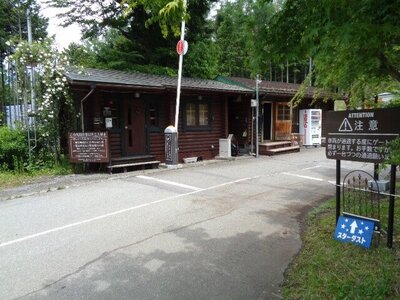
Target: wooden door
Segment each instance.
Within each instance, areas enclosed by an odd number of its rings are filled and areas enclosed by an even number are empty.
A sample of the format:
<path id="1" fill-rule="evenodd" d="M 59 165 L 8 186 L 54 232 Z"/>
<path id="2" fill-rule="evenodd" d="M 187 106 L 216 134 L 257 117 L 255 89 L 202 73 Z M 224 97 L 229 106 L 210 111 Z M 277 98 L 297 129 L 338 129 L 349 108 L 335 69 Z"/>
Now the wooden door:
<path id="1" fill-rule="evenodd" d="M 292 131 L 292 127 L 291 110 L 287 103 L 277 103 L 276 108 L 275 134 L 275 140 L 290 140 L 290 136 Z"/>
<path id="2" fill-rule="evenodd" d="M 126 100 L 124 105 L 125 137 L 125 155 L 134 155 L 145 154 L 146 150 L 146 142 L 145 119 L 145 106 L 143 100 L 139 99 L 133 100 Z"/>

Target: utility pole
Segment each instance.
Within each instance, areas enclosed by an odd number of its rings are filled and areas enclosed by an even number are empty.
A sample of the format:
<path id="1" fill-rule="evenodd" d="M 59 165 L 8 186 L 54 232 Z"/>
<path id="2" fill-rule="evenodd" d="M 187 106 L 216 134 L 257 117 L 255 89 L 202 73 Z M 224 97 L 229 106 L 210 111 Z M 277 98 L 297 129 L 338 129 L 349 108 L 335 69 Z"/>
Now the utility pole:
<path id="1" fill-rule="evenodd" d="M 181 34 L 176 49 L 179 56 L 178 78 L 176 102 L 174 126 L 169 126 L 164 130 L 165 138 L 165 147 L 166 165 L 178 165 L 179 161 L 179 146 L 178 137 L 179 115 L 180 106 L 181 88 L 182 77 L 183 61 L 183 57 L 187 50 L 187 44 L 185 41 L 185 20 L 186 14 L 187 0 L 183 0 L 183 9 L 181 27 Z"/>
<path id="2" fill-rule="evenodd" d="M 5 88 L 4 77 L 4 65 L 3 67 L 4 59 L 4 54 L 6 53 L 1 52 L 0 55 L 0 60 L 1 66 L 0 64 L 1 72 L 1 85 L 0 104 L 0 126 L 4 124 L 7 124 L 6 119 L 7 117 L 5 111 L 6 111 L 5 106 L 6 105 L 5 96 L 6 94 L 4 88 Z"/>
<path id="3" fill-rule="evenodd" d="M 259 140 L 258 136 L 259 128 L 259 83 L 261 83 L 261 79 L 260 81 L 259 76 L 257 73 L 256 78 L 256 103 L 257 101 L 256 110 L 256 158 L 260 157 L 259 156 Z"/>
<path id="4" fill-rule="evenodd" d="M 289 83 L 289 64 L 287 59 L 286 62 L 286 82 Z"/>
<path id="5" fill-rule="evenodd" d="M 177 91 L 176 105 L 175 116 L 175 127 L 178 134 L 179 114 L 180 105 L 181 87 L 182 74 L 183 64 L 183 59 L 184 53 L 181 53 L 179 56 L 178 78 Z M 187 4 L 187 0 L 183 0 L 183 6 L 184 10 L 182 18 L 181 29 L 181 33 L 180 40 L 184 42 L 185 34 L 185 16 Z"/>
<path id="6" fill-rule="evenodd" d="M 29 117 L 29 114 L 27 114 L 28 141 L 29 153 L 29 157 L 31 157 L 31 153 L 37 146 L 36 128 L 35 115 L 36 111 L 35 102 L 35 91 L 34 87 L 35 81 L 35 69 L 33 63 L 31 63 L 30 70 L 30 97 L 31 107 L 30 109 L 32 117 Z M 32 29 L 31 22 L 30 8 L 27 9 L 27 21 L 28 43 L 30 47 L 32 44 Z M 30 134 L 30 128 L 32 124 L 33 130 L 33 138 Z M 27 112 L 27 106 L 24 111 Z M 33 147 L 31 144 L 33 141 Z"/>

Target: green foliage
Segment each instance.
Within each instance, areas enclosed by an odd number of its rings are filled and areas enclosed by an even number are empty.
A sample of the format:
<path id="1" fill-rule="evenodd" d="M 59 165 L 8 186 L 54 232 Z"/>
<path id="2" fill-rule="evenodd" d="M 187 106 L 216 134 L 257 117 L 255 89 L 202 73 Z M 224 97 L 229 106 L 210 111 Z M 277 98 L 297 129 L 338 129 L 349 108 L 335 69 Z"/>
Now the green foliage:
<path id="1" fill-rule="evenodd" d="M 334 240 L 332 236 L 335 226 L 335 200 L 333 199 L 308 215 L 307 230 L 302 236 L 303 244 L 301 251 L 290 266 L 286 274 L 286 278 L 283 288 L 284 299 L 395 299 L 399 298 L 398 282 L 400 278 L 399 259 L 399 245 L 396 241 L 393 249 L 387 249 L 385 239 L 381 237 L 379 247 L 373 246 L 368 250 L 349 244 L 344 244 Z M 387 199 L 381 199 L 382 211 L 387 211 L 388 205 Z M 398 240 L 399 225 L 395 224 L 395 241 Z M 396 207 L 395 216 L 400 214 L 400 208 Z M 383 224 L 388 224 L 385 219 Z"/>
<path id="2" fill-rule="evenodd" d="M 398 138 L 388 143 L 390 144 L 389 145 L 389 157 L 383 163 L 382 168 L 384 168 L 388 165 L 395 165 L 400 166 L 400 138 Z M 396 95 L 394 99 L 392 99 L 389 103 L 384 106 L 387 108 L 400 108 L 400 99 L 399 95 Z"/>
<path id="3" fill-rule="evenodd" d="M 93 39 L 87 42 L 83 45 L 71 44 L 64 52 L 72 65 L 80 66 L 89 68 L 112 69 L 128 71 L 134 71 L 152 74 L 174 76 L 176 75 L 176 70 L 171 68 L 153 64 L 143 64 L 143 56 L 138 54 L 138 53 L 135 49 L 135 44 L 131 41 L 114 30 L 110 30 L 102 40 L 97 39 Z M 156 50 L 159 51 L 163 51 L 163 47 Z M 160 54 L 160 56 L 164 56 L 166 54 Z"/>
<path id="4" fill-rule="evenodd" d="M 39 144 L 55 155 L 56 161 L 60 153 L 59 135 L 61 130 L 61 126 L 66 126 L 60 122 L 60 116 L 68 112 L 72 112 L 72 103 L 66 77 L 66 67 L 68 63 L 65 57 L 58 52 L 52 45 L 52 40 L 47 39 L 29 44 L 23 40 L 16 45 L 12 45 L 14 49 L 14 53 L 5 59 L 9 64 L 14 66 L 17 74 L 13 80 L 15 85 L 18 99 L 20 103 L 31 99 L 31 91 L 35 91 L 35 99 L 36 104 L 34 112 Z M 32 87 L 29 79 L 30 75 L 28 67 L 34 66 L 36 71 L 36 78 L 35 83 Z M 28 130 L 28 124 L 21 124 Z"/>
<path id="5" fill-rule="evenodd" d="M 168 36 L 169 32 L 172 32 L 177 37 L 180 33 L 180 24 L 182 20 L 187 18 L 186 12 L 186 8 L 183 0 L 126 0 L 130 7 L 124 12 L 128 13 L 139 4 L 143 5 L 144 9 L 150 12 L 151 14 L 149 18 L 145 24 L 150 25 L 156 23 L 160 25 L 162 33 L 164 37 Z"/>
<path id="6" fill-rule="evenodd" d="M 6 44 L 7 41 L 12 40 L 27 39 L 27 28 L 26 17 L 27 9 L 29 6 L 31 13 L 32 35 L 34 39 L 44 38 L 48 35 L 46 31 L 48 23 L 48 19 L 40 16 L 40 6 L 38 5 L 36 0 L 25 1 L 3 0 L 0 3 L 0 50 L 2 54 L 9 52 L 11 49 Z"/>
<path id="7" fill-rule="evenodd" d="M 34 162 L 30 163 L 25 162 L 20 164 L 24 170 L 20 171 L 12 170 L 13 171 L 2 169 L 0 173 L 0 190 L 3 189 L 40 181 L 47 181 L 49 177 L 61 175 L 66 175 L 72 173 L 72 168 L 68 161 L 66 157 L 61 156 L 58 163 L 54 163 L 50 161 L 45 162 L 41 161 Z"/>
<path id="8" fill-rule="evenodd" d="M 142 27 L 146 26 L 150 27 L 155 23 L 159 24 L 160 28 L 166 37 L 170 31 L 176 34 L 179 32 L 180 22 L 185 15 L 185 10 L 183 6 L 183 0 L 136 0 L 114 1 L 88 0 L 71 2 L 67 0 L 49 0 L 50 6 L 67 9 L 65 13 L 60 15 L 65 18 L 65 25 L 69 25 L 73 23 L 78 23 L 81 25 L 86 37 L 93 36 L 101 32 L 106 28 L 117 28 L 123 30 L 129 30 L 128 27 L 137 21 L 141 22 Z M 134 20 L 133 19 L 141 14 L 140 20 Z"/>
<path id="9" fill-rule="evenodd" d="M 75 43 L 71 43 L 63 52 L 68 59 L 71 65 L 76 66 L 80 66 L 89 68 L 90 67 L 96 67 L 96 58 L 95 53 L 92 48 L 88 45 L 82 45 Z"/>
<path id="10" fill-rule="evenodd" d="M 185 67 L 184 68 L 184 75 L 186 75 L 197 78 L 214 79 L 218 74 L 218 66 L 217 51 L 213 44 L 211 40 L 202 41 L 195 43 L 190 44 L 190 48 L 184 60 Z"/>
<path id="11" fill-rule="evenodd" d="M 140 62 L 143 57 L 135 48 L 135 44 L 130 40 L 120 34 L 114 30 L 109 30 L 105 36 L 104 41 L 97 40 L 93 40 L 89 47 L 93 50 L 95 58 L 95 63 L 97 67 L 109 69 L 124 70 L 129 69 L 129 66 Z"/>
<path id="12" fill-rule="evenodd" d="M 394 98 L 388 103 L 384 105 L 384 107 L 389 108 L 400 108 L 400 86 L 399 89 L 392 91 L 393 93 Z"/>
<path id="13" fill-rule="evenodd" d="M 167 67 L 160 66 L 158 65 L 147 64 L 145 65 L 133 65 L 129 67 L 128 71 L 135 71 L 143 73 L 158 75 L 172 76 L 176 76 L 177 75 L 177 71 L 178 70 Z"/>
<path id="14" fill-rule="evenodd" d="M 260 0 L 237 0 L 235 1 L 226 1 L 218 11 L 215 21 L 215 25 L 216 45 L 218 49 L 218 55 L 219 73 L 222 75 L 248 77 L 251 75 L 268 73 L 270 66 L 270 60 L 265 55 L 267 47 L 265 41 L 267 37 L 267 30 L 270 20 L 276 9 L 276 5 L 268 1 Z"/>
<path id="15" fill-rule="evenodd" d="M 384 164 L 391 165 L 400 165 L 400 138 L 396 138 L 396 139 L 390 142 L 389 143 L 389 155 L 388 159 L 385 160 Z"/>
<path id="16" fill-rule="evenodd" d="M 176 69 L 178 60 L 175 50 L 177 38 L 169 36 L 171 32 L 175 35 L 179 34 L 181 21 L 183 17 L 187 19 L 187 34 L 186 38 L 192 44 L 204 39 L 209 39 L 211 34 L 209 23 L 206 19 L 211 4 L 217 0 L 192 0 L 188 2 L 187 14 L 185 14 L 182 0 L 140 0 L 136 1 L 130 0 L 121 2 L 117 1 L 111 1 L 87 0 L 83 1 L 51 0 L 51 4 L 57 7 L 62 7 L 66 9 L 64 16 L 67 24 L 77 23 L 82 27 L 85 38 L 91 38 L 90 43 L 84 46 L 84 51 L 95 53 L 85 58 L 82 49 L 70 49 L 69 53 L 73 54 L 73 61 L 82 62 L 85 66 L 126 70 L 146 69 L 145 65 L 150 65 L 149 69 L 154 69 L 154 66 L 159 66 L 157 73 L 170 73 L 170 70 Z"/>
<path id="17" fill-rule="evenodd" d="M 245 77 L 250 75 L 247 66 L 249 52 L 248 54 L 247 39 L 248 39 L 246 27 L 247 27 L 247 17 L 243 11 L 243 7 L 246 1 L 239 1 L 235 2 L 227 2 L 218 12 L 216 19 L 216 45 L 219 51 L 219 73 L 222 75 L 227 75 Z"/>
<path id="18" fill-rule="evenodd" d="M 280 61 L 300 59 L 312 56 L 314 64 L 314 79 L 316 85 L 329 90 L 333 89 L 345 93 L 352 102 L 352 106 L 361 106 L 363 100 L 374 97 L 383 83 L 394 81 L 400 81 L 400 28 L 400 13 L 398 9 L 399 2 L 386 0 L 377 2 L 373 0 L 344 2 L 324 0 L 320 1 L 298 0 L 287 0 L 280 11 L 273 17 L 267 41 L 270 53 L 275 59 Z M 357 103 L 357 99 L 362 101 Z"/>
<path id="19" fill-rule="evenodd" d="M 4 126 L 0 126 L 0 170 L 23 170 L 22 163 L 27 157 L 27 152 L 26 150 L 27 146 L 27 142 L 26 135 L 24 131 L 20 129 L 11 129 Z"/>

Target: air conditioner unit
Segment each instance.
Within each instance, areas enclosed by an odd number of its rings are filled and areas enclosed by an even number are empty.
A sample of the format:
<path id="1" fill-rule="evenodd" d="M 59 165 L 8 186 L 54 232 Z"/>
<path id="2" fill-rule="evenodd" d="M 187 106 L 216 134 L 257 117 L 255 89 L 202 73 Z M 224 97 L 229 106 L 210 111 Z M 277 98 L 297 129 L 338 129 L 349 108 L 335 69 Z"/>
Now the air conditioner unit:
<path id="1" fill-rule="evenodd" d="M 385 192 L 389 190 L 390 184 L 388 180 L 376 180 L 378 181 L 373 180 L 369 180 L 368 183 L 368 187 L 372 190 L 377 192 L 379 187 L 379 192 Z"/>

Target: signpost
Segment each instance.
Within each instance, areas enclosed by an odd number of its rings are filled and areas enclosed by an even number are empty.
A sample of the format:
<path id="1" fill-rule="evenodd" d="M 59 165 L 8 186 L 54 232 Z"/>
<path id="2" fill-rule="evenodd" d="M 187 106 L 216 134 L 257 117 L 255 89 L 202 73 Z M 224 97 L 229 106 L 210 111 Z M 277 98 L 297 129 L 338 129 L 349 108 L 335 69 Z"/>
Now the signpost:
<path id="1" fill-rule="evenodd" d="M 188 42 L 185 40 L 179 40 L 177 44 L 176 49 L 178 55 L 185 55 L 187 53 L 188 49 Z"/>
<path id="2" fill-rule="evenodd" d="M 109 153 L 108 132 L 87 132 L 83 133 L 79 132 L 69 133 L 68 137 L 69 157 L 71 163 L 108 163 L 110 160 Z"/>
<path id="3" fill-rule="evenodd" d="M 183 57 L 186 53 L 188 49 L 188 44 L 185 40 L 185 17 L 187 6 L 187 0 L 183 0 L 184 15 L 182 15 L 181 28 L 181 32 L 180 39 L 177 44 L 176 49 L 179 56 L 178 71 L 177 93 L 176 97 L 175 118 L 174 126 L 176 131 L 176 152 L 174 152 L 176 155 L 176 159 L 171 160 L 177 164 L 179 155 L 178 152 L 179 150 L 178 143 L 179 113 L 180 107 L 181 89 L 182 79 Z"/>
<path id="4" fill-rule="evenodd" d="M 339 218 L 334 236 L 336 240 L 346 243 L 350 243 L 366 248 L 370 248 L 371 243 L 374 229 L 374 224 L 372 221 L 342 216 Z"/>
<path id="5" fill-rule="evenodd" d="M 375 164 L 380 163 L 389 155 L 388 142 L 400 136 L 400 108 L 394 108 L 392 109 L 353 110 L 349 111 L 328 112 L 325 121 L 325 126 L 327 133 L 326 155 L 327 159 L 336 159 L 336 219 L 338 225 L 340 218 L 340 164 L 341 160 L 347 160 L 373 163 Z M 396 167 L 392 165 L 391 172 L 388 231 L 388 237 L 387 246 L 391 249 L 393 240 L 393 231 L 395 180 Z"/>

